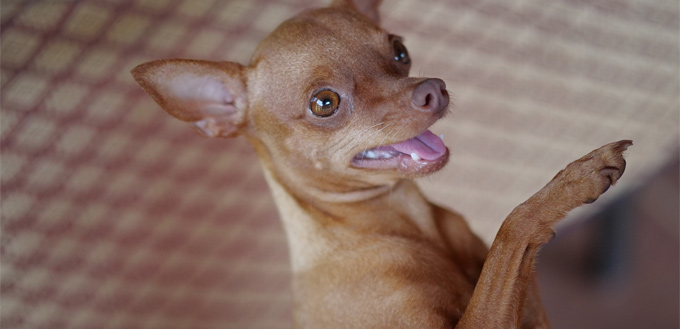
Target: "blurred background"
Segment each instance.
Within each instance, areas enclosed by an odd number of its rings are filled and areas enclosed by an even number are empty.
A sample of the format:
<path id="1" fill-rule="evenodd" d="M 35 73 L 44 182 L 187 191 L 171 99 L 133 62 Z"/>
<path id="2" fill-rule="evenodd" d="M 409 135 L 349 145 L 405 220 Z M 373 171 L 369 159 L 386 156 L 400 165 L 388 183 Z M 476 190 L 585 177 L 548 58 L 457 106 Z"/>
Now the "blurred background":
<path id="1" fill-rule="evenodd" d="M 291 328 L 291 298 L 289 265 L 284 234 L 256 158 L 244 139 L 202 139 L 184 124 L 165 114 L 133 81 L 128 71 L 139 63 L 159 58 L 187 58 L 235 61 L 246 64 L 257 43 L 283 20 L 309 7 L 326 5 L 328 1 L 292 0 L 165 0 L 35 1 L 3 0 L 1 4 L 1 207 L 0 328 Z M 431 199 L 465 214 L 474 230 L 490 243 L 505 215 L 550 180 L 566 164 L 605 143 L 632 138 L 636 144 L 627 151 L 628 167 L 621 182 L 595 203 L 574 212 L 558 227 L 557 237 L 540 255 L 539 269 L 543 298 L 554 328 L 679 328 L 679 203 L 678 189 L 679 115 L 679 3 L 674 0 L 535 1 L 385 0 L 381 9 L 383 25 L 404 38 L 413 60 L 412 75 L 444 78 L 453 98 L 452 112 L 432 130 L 444 136 L 453 156 L 448 167 L 419 183 Z"/>

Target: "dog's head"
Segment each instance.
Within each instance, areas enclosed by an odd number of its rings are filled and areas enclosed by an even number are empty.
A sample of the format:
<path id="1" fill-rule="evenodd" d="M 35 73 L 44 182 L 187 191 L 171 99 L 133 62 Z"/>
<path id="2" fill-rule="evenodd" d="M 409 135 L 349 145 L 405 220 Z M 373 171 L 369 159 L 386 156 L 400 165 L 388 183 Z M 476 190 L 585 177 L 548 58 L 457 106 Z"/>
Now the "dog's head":
<path id="1" fill-rule="evenodd" d="M 419 176 L 439 170 L 448 161 L 448 151 L 440 139 L 427 129 L 446 113 L 449 98 L 443 80 L 408 77 L 411 61 L 401 38 L 378 27 L 377 1 L 356 5 L 349 1 L 335 1 L 330 7 L 307 11 L 283 23 L 260 43 L 254 54 L 250 65 L 246 66 L 231 62 L 216 62 L 192 60 L 159 60 L 139 65 L 132 72 L 136 80 L 168 113 L 179 119 L 190 123 L 195 130 L 207 137 L 230 137 L 243 134 L 252 142 L 267 168 L 286 184 L 314 186 L 340 192 L 392 183 L 401 178 Z"/>

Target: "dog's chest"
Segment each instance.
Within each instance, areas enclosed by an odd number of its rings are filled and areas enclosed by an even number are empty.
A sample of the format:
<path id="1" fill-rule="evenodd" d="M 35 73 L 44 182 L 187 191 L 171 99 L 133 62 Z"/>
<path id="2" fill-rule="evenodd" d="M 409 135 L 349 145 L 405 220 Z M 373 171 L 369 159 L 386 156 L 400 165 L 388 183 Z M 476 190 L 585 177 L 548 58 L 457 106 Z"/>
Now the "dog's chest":
<path id="1" fill-rule="evenodd" d="M 296 319 L 300 327 L 329 328 L 408 328 L 452 327 L 462 315 L 470 299 L 474 286 L 453 261 L 436 247 L 420 242 L 412 242 L 395 239 L 397 241 L 385 241 L 329 256 L 329 260 L 303 273 L 297 273 L 295 277 Z"/>

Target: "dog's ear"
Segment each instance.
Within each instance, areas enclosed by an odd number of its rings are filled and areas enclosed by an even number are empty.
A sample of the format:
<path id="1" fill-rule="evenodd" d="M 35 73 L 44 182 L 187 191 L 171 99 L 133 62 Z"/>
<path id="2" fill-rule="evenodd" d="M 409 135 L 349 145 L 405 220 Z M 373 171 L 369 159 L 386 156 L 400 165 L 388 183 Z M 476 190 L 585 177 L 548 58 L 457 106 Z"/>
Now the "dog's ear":
<path id="1" fill-rule="evenodd" d="M 380 22 L 379 13 L 378 9 L 382 1 L 383 0 L 334 0 L 331 5 L 331 7 L 337 7 L 348 6 L 358 11 L 369 18 L 377 24 L 381 23 Z"/>
<path id="2" fill-rule="evenodd" d="M 228 62 L 217 62 L 194 60 L 173 59 L 171 60 L 158 60 L 142 64 L 134 68 L 131 72 L 134 78 L 149 95 L 169 114 L 183 121 L 187 122 L 200 134 L 207 137 L 231 137 L 237 135 L 240 127 L 245 125 L 245 113 L 248 105 L 246 86 L 244 75 L 244 67 L 238 63 Z"/>

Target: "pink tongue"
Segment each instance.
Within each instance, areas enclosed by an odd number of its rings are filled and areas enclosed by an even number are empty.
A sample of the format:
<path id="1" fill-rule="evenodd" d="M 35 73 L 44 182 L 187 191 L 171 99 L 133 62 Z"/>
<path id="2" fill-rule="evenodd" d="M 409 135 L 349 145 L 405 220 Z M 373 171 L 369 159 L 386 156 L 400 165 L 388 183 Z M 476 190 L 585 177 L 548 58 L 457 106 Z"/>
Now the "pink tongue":
<path id="1" fill-rule="evenodd" d="M 432 133 L 432 132 L 428 130 L 415 137 L 400 143 L 389 145 L 401 153 L 409 154 L 416 153 L 421 158 L 427 160 L 434 160 L 439 158 L 446 153 L 446 147 L 440 138 Z"/>

